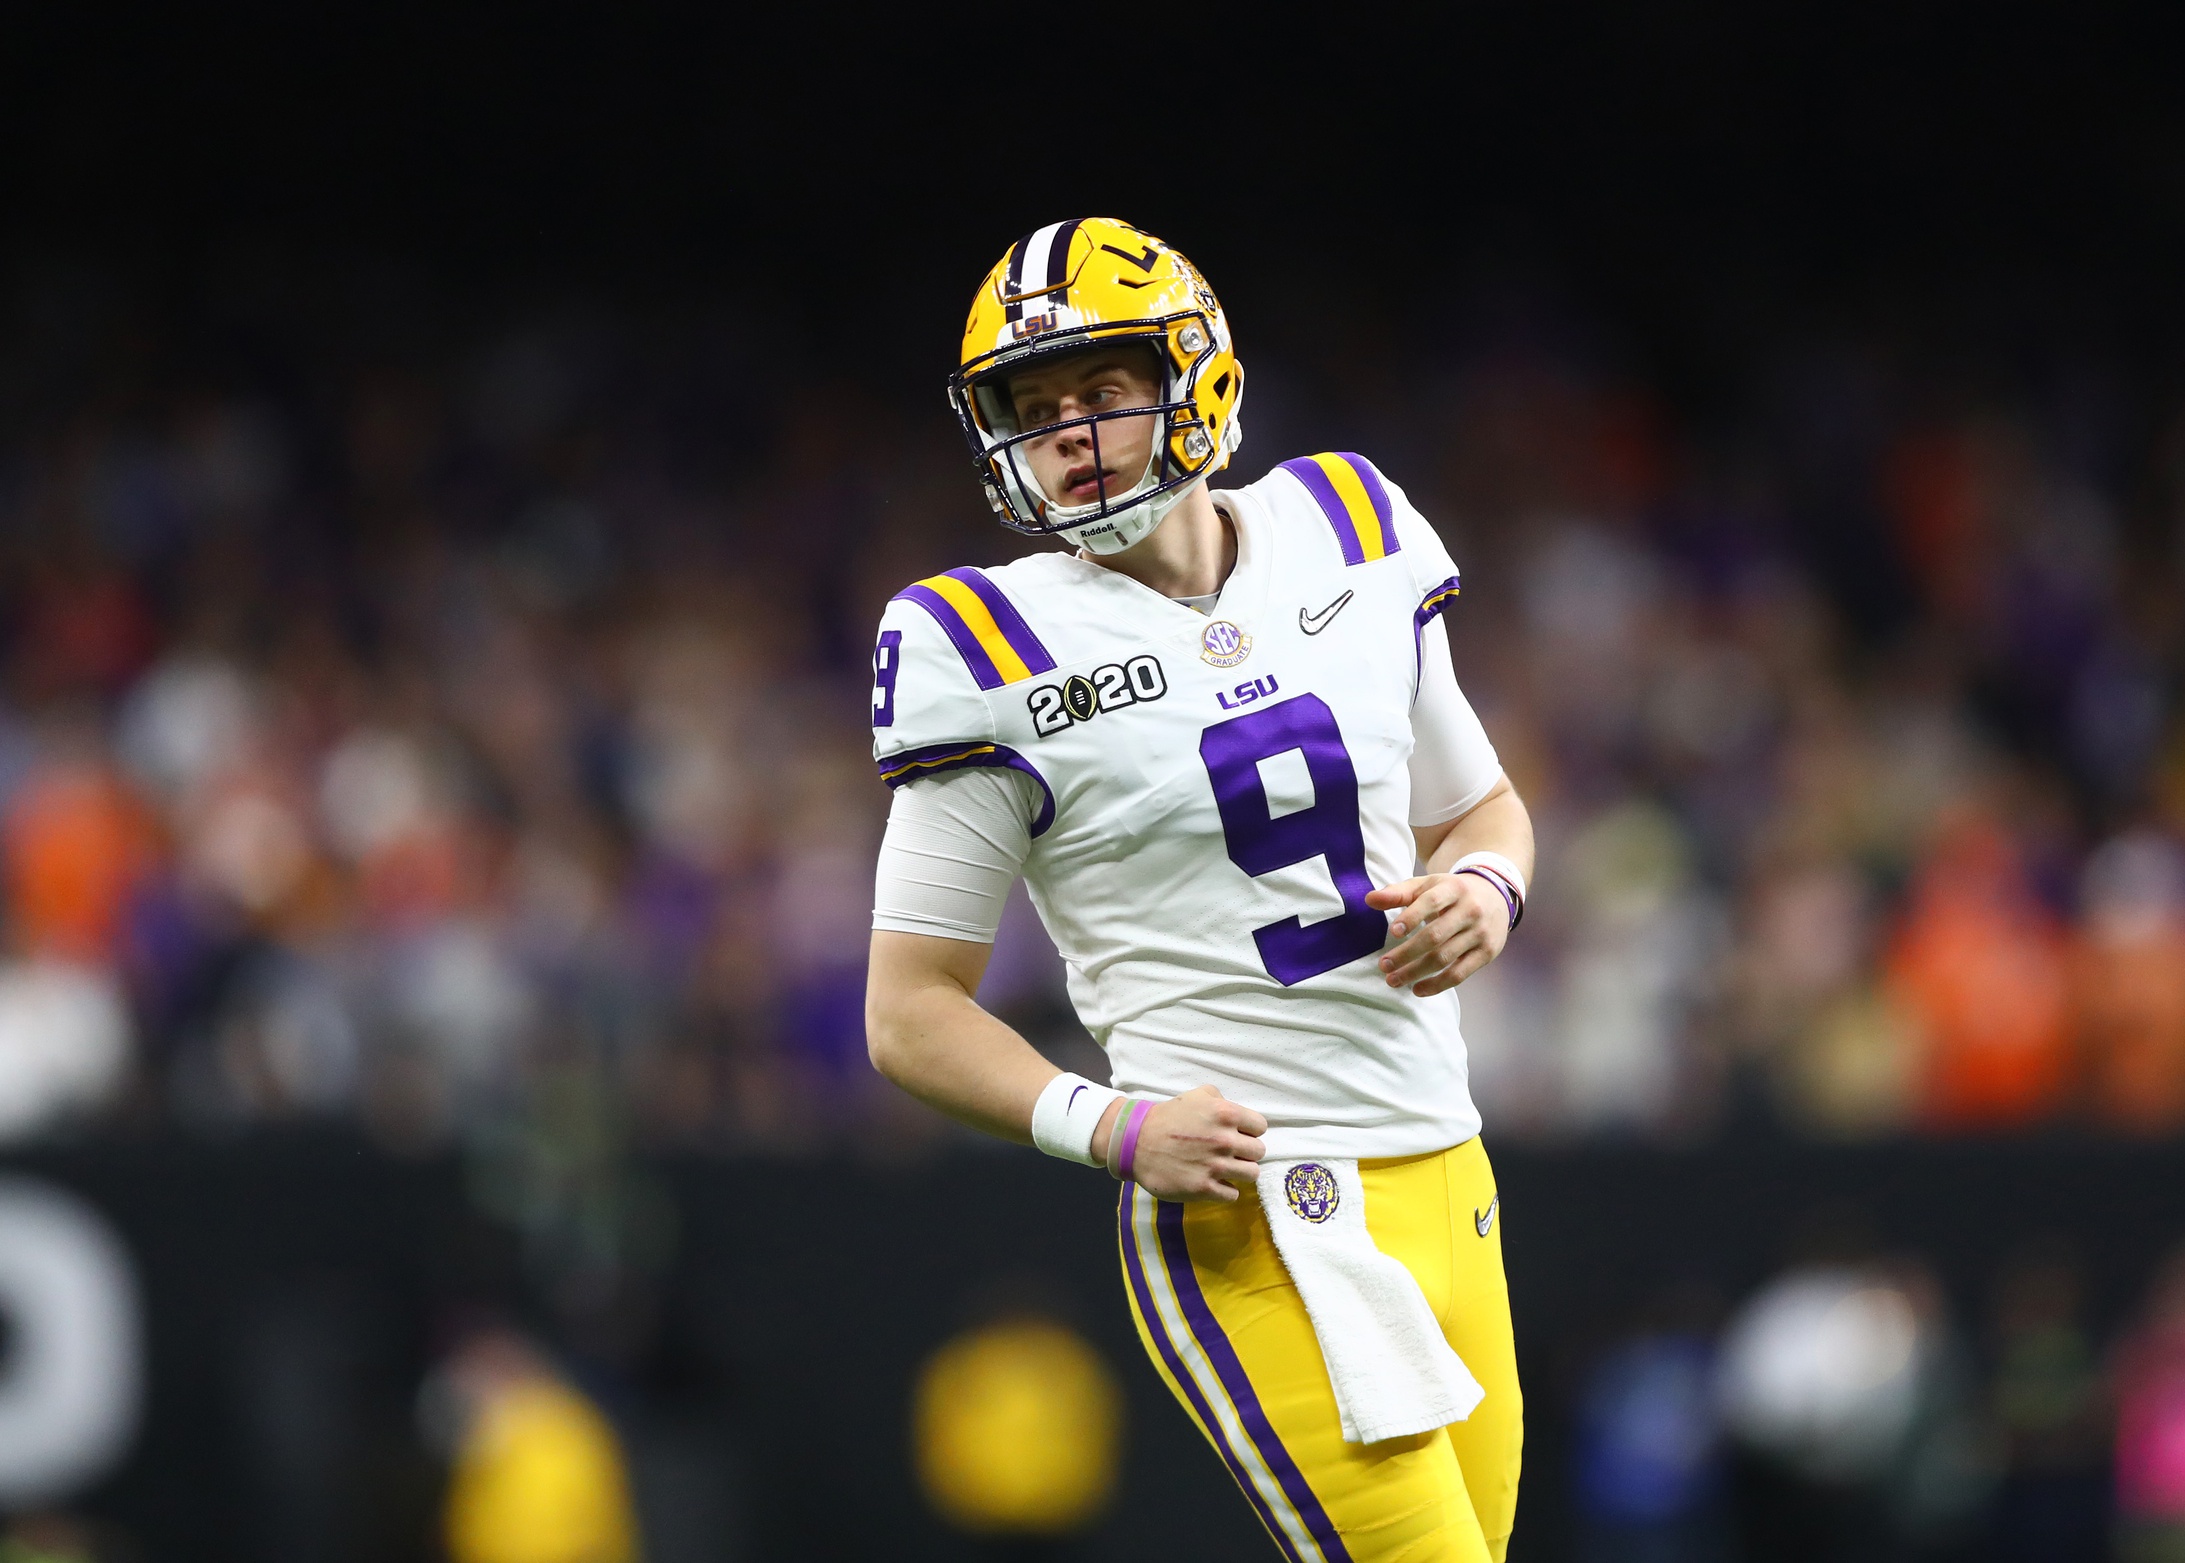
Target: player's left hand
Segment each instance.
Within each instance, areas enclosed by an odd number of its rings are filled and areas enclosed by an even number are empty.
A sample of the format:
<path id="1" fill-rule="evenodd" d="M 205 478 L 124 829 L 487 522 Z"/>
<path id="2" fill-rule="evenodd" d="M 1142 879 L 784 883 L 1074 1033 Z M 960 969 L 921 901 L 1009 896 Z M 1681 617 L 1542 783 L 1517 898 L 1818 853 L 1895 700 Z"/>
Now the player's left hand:
<path id="1" fill-rule="evenodd" d="M 1397 881 L 1367 893 L 1367 905 L 1396 913 L 1389 926 L 1390 943 L 1378 960 L 1390 987 L 1410 987 L 1415 996 L 1426 997 L 1451 989 L 1499 956 L 1509 934 L 1509 908 L 1492 887 L 1475 874 L 1430 874 Z"/>

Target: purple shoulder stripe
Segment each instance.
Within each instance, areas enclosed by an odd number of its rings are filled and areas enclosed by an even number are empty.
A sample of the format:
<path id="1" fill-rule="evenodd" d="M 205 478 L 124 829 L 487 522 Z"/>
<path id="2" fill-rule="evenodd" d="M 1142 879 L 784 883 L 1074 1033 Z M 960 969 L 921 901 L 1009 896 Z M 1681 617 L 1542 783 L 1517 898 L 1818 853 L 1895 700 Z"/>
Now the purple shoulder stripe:
<path id="1" fill-rule="evenodd" d="M 913 602 L 925 609 L 949 637 L 982 691 L 1003 687 L 1004 679 L 974 632 L 954 606 L 931 588 L 918 582 L 899 591 L 893 600 Z"/>
<path id="2" fill-rule="evenodd" d="M 1052 825 L 1056 810 L 1055 796 L 1045 777 L 1026 759 L 1010 747 L 989 741 L 971 741 L 934 745 L 900 752 L 877 762 L 880 779 L 892 789 L 921 778 L 963 768 L 1009 768 L 1032 777 L 1041 790 L 1041 804 L 1030 826 L 1030 836 L 1039 837 Z"/>
<path id="3" fill-rule="evenodd" d="M 1317 503 L 1336 538 L 1346 567 L 1388 557 L 1401 550 L 1391 498 L 1375 467 L 1362 456 L 1349 452 L 1328 452 L 1283 462 L 1279 468 L 1297 479 Z"/>
<path id="4" fill-rule="evenodd" d="M 1311 457 L 1301 457 L 1282 463 L 1279 468 L 1298 480 L 1318 503 L 1335 534 L 1346 566 L 1364 563 L 1363 546 L 1350 519 L 1348 510 L 1318 461 Z"/>
<path id="5" fill-rule="evenodd" d="M 1341 457 L 1348 462 L 1357 475 L 1371 502 L 1380 531 L 1383 558 L 1400 551 L 1392 503 L 1375 467 L 1363 457 L 1354 453 L 1342 452 Z"/>
<path id="6" fill-rule="evenodd" d="M 1052 671 L 1057 663 L 1004 592 L 976 568 L 962 567 L 944 572 L 970 588 L 992 615 L 1004 639 L 1022 660 L 1030 674 L 1036 675 Z"/>

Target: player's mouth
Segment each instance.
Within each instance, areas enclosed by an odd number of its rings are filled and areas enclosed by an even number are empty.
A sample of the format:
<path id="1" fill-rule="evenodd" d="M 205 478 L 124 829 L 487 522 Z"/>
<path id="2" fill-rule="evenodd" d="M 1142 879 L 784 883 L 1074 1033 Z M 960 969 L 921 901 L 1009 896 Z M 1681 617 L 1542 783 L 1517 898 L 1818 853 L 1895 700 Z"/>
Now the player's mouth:
<path id="1" fill-rule="evenodd" d="M 1103 484 L 1113 485 L 1114 471 L 1088 463 L 1068 470 L 1064 478 L 1064 502 L 1073 505 L 1096 503 L 1101 500 Z"/>

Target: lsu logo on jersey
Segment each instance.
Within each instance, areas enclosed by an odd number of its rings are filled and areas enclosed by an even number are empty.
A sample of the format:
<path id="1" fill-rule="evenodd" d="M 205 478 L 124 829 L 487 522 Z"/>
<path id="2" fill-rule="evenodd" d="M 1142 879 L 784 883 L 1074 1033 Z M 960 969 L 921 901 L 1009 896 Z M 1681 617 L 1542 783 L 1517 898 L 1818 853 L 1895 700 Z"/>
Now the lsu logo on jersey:
<path id="1" fill-rule="evenodd" d="M 1226 710 L 1233 710 L 1273 695 L 1279 691 L 1279 683 L 1275 676 L 1271 674 L 1239 684 L 1229 692 L 1216 691 L 1215 697 L 1219 705 Z"/>
<path id="2" fill-rule="evenodd" d="M 1079 723 L 1089 722 L 1097 714 L 1160 699 L 1168 692 L 1165 675 L 1157 658 L 1142 654 L 1123 662 L 1096 667 L 1090 675 L 1073 675 L 1058 685 L 1042 685 L 1032 690 L 1026 700 L 1037 736 L 1046 737 Z"/>

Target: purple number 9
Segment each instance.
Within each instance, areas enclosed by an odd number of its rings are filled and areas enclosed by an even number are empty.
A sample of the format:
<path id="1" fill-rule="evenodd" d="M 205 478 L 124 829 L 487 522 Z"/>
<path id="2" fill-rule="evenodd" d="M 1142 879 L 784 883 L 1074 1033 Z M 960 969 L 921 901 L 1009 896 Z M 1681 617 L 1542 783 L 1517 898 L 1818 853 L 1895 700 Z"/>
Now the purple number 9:
<path id="1" fill-rule="evenodd" d="M 892 726 L 894 714 L 894 699 L 900 659 L 901 630 L 891 629 L 881 632 L 874 653 L 874 681 L 872 707 L 872 726 L 876 728 Z"/>
<path id="2" fill-rule="evenodd" d="M 1256 929 L 1253 936 L 1267 972 L 1287 987 L 1378 951 L 1386 939 L 1386 916 L 1364 904 L 1370 886 L 1359 814 L 1357 777 L 1332 711 L 1317 695 L 1304 694 L 1212 726 L 1203 731 L 1199 750 L 1209 773 L 1231 859 L 1244 873 L 1256 877 L 1323 856 L 1344 908 L 1342 914 L 1306 926 L 1296 915 Z M 1274 817 L 1258 762 L 1294 750 L 1301 750 L 1314 791 L 1310 806 Z"/>

